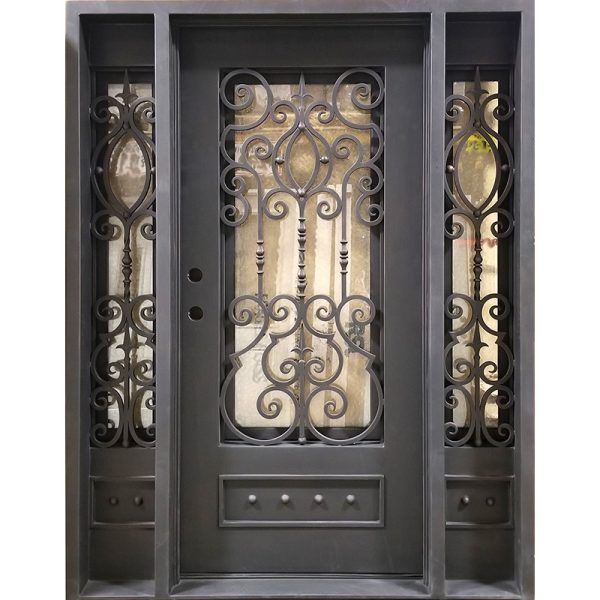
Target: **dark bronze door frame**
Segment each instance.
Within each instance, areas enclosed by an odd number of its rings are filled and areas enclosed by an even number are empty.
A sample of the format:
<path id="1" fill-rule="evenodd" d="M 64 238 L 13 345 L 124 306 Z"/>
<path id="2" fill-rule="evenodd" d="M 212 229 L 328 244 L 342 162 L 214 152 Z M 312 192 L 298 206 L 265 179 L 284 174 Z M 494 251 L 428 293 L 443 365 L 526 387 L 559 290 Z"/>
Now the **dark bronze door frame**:
<path id="1" fill-rule="evenodd" d="M 529 0 L 245 0 L 69 2 L 67 6 L 67 598 L 428 598 L 533 599 L 533 2 Z M 239 177 L 242 122 L 258 86 L 276 127 L 283 123 L 280 107 L 296 120 L 288 139 L 304 135 L 315 154 L 313 178 L 289 188 L 295 211 L 312 193 L 330 194 L 315 213 L 326 220 L 338 211 L 329 163 L 343 164 L 347 151 L 321 137 L 342 85 L 368 133 L 361 157 L 366 178 L 356 216 L 368 230 L 369 297 L 354 316 L 341 316 L 345 296 L 311 300 L 311 217 L 297 214 L 294 291 L 281 300 L 251 289 L 252 312 L 234 309 L 240 295 L 236 259 L 251 267 L 253 283 L 271 268 L 269 244 L 254 235 L 247 264 L 236 257 L 236 224 L 250 195 Z M 245 379 L 234 381 L 243 362 L 237 337 L 247 323 L 282 323 L 292 308 L 297 312 L 292 353 L 268 379 L 277 393 L 250 399 L 260 418 L 236 415 Z M 354 353 L 366 358 L 366 417 L 342 423 L 352 393 L 326 374 Z M 294 152 L 264 138 L 253 159 L 284 188 L 295 177 L 286 167 Z M 353 249 L 341 235 L 334 264 L 344 279 Z M 302 115 L 315 100 L 326 104 L 319 122 Z M 358 148 L 363 134 L 336 116 Z M 281 420 L 282 398 L 289 398 L 292 416 Z M 339 190 L 339 210 L 356 199 Z M 336 359 L 319 362 L 319 343 Z M 264 209 L 276 222 L 282 203 Z M 320 417 L 312 399 L 324 393 Z"/>

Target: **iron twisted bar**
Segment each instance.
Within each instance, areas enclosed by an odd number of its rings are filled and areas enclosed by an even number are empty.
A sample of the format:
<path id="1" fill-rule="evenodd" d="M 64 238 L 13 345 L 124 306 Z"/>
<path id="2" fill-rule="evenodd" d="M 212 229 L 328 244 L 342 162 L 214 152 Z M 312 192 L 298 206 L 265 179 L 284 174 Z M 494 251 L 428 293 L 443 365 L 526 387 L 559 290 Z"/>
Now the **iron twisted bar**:
<path id="1" fill-rule="evenodd" d="M 509 144 L 494 125 L 510 120 L 514 113 L 514 105 L 509 97 L 502 93 L 490 94 L 482 88 L 479 67 L 475 73 L 473 89 L 464 95 L 452 94 L 446 100 L 446 119 L 451 125 L 462 124 L 453 134 L 445 150 L 445 193 L 451 207 L 445 214 L 445 235 L 452 242 L 461 239 L 467 243 L 472 256 L 470 293 L 448 293 L 445 303 L 445 315 L 453 324 L 447 333 L 450 340 L 445 349 L 445 404 L 450 418 L 445 425 L 446 444 L 451 446 L 474 445 L 508 446 L 514 442 L 514 429 L 510 416 L 514 400 L 511 380 L 514 369 L 514 358 L 506 333 L 511 312 L 510 299 L 499 293 L 489 293 L 482 296 L 482 274 L 484 270 L 483 240 L 482 231 L 484 225 L 499 245 L 513 233 L 514 219 L 506 205 L 511 192 L 514 178 L 514 158 Z M 460 164 L 469 142 L 474 136 L 482 142 L 494 160 L 494 179 L 488 193 L 478 200 L 464 192 Z M 490 426 L 486 421 L 486 411 L 493 401 L 499 410 L 497 424 Z M 464 425 L 455 422 L 455 412 L 461 403 L 466 407 L 466 419 Z M 496 356 L 491 360 L 482 355 L 484 350 L 494 344 Z M 509 416 L 501 418 L 501 411 Z M 467 230 L 473 230 L 471 239 Z"/>
<path id="2" fill-rule="evenodd" d="M 332 86 L 331 100 L 314 98 L 308 91 L 304 73 L 300 73 L 298 91 L 288 99 L 276 100 L 272 87 L 260 72 L 240 68 L 224 76 L 220 88 L 222 108 L 236 114 L 259 106 L 256 88 L 262 88 L 264 107 L 252 122 L 244 123 L 225 119 L 220 141 L 222 161 L 221 184 L 225 199 L 221 214 L 222 222 L 229 227 L 239 227 L 247 222 L 252 210 L 248 195 L 251 183 L 257 194 L 256 247 L 256 292 L 235 297 L 228 307 L 228 321 L 238 329 L 260 322 L 260 328 L 249 343 L 229 355 L 230 368 L 222 384 L 220 402 L 222 419 L 229 431 L 245 442 L 259 445 L 276 444 L 285 440 L 306 443 L 308 431 L 314 440 L 337 445 L 358 443 L 366 438 L 379 423 L 383 410 L 383 388 L 373 366 L 376 356 L 363 348 L 358 339 L 342 327 L 342 311 L 349 311 L 351 331 L 361 331 L 375 319 L 376 307 L 368 296 L 351 293 L 347 279 L 349 261 L 348 224 L 349 209 L 361 225 L 373 228 L 382 222 L 384 214 L 378 195 L 383 186 L 383 174 L 379 165 L 384 149 L 383 131 L 375 122 L 354 122 L 341 106 L 339 97 L 342 85 L 361 77 L 372 83 L 352 83 L 351 102 L 355 110 L 368 112 L 383 104 L 384 84 L 379 74 L 371 68 L 346 69 Z M 238 426 L 230 412 L 227 399 L 245 355 L 264 339 L 268 342 L 262 353 L 260 366 L 267 383 L 256 399 L 256 410 L 265 420 L 277 419 L 286 405 L 292 412 L 289 423 L 269 439 L 259 439 Z M 336 420 L 347 414 L 349 404 L 348 391 L 338 381 L 344 365 L 343 341 L 348 351 L 363 355 L 375 402 L 369 423 L 359 432 L 338 440 L 328 436 L 314 420 L 310 408 L 317 398 L 323 399 L 322 409 L 326 418 Z M 314 197 L 316 217 L 325 220 L 342 219 L 338 254 L 341 301 L 320 293 L 307 298 L 307 211 Z M 296 294 L 278 294 L 267 300 L 264 287 L 265 249 L 264 231 L 265 220 L 282 220 L 291 212 L 292 205 L 297 216 Z M 259 131 L 250 133 L 237 151 L 232 150 L 235 133 L 257 131 L 265 122 L 282 126 L 286 129 L 276 141 Z M 304 143 L 304 157 L 310 163 L 308 172 L 301 178 L 292 167 L 292 156 L 299 143 Z M 275 349 L 293 336 L 294 343 L 287 357 L 274 367 Z M 341 194 L 332 183 L 334 165 L 348 163 L 341 182 Z M 325 136 L 323 130 L 334 121 L 345 130 L 330 143 Z M 275 184 L 268 190 L 258 169 L 251 160 L 251 151 Z M 323 340 L 334 358 L 326 358 L 315 349 L 315 340 Z M 358 173 L 358 190 L 351 208 L 350 178 Z M 360 143 L 357 132 L 368 133 L 371 147 Z"/>
<path id="3" fill-rule="evenodd" d="M 155 150 L 152 134 L 154 119 L 154 98 L 140 97 L 132 90 L 126 70 L 122 89 L 116 96 L 102 95 L 93 101 L 90 111 L 99 138 L 93 151 L 91 163 L 91 185 L 98 207 L 92 218 L 91 231 L 97 242 L 97 253 L 108 252 L 109 244 L 119 244 L 122 292 L 104 294 L 96 299 L 93 312 L 97 331 L 97 342 L 91 357 L 91 370 L 93 385 L 91 398 L 92 414 L 91 440 L 94 445 L 102 447 L 121 446 L 153 446 L 155 439 L 154 411 L 155 403 L 154 353 L 155 347 L 155 298 L 153 294 L 136 294 L 132 287 L 133 277 L 138 275 L 132 254 L 132 245 L 138 235 L 147 240 L 154 240 L 155 162 Z M 127 202 L 117 182 L 124 175 L 115 172 L 114 163 L 126 144 L 134 144 L 143 162 L 143 182 L 135 199 Z M 99 277 L 106 278 L 109 273 L 98 273 Z M 151 422 L 144 423 L 143 412 Z"/>

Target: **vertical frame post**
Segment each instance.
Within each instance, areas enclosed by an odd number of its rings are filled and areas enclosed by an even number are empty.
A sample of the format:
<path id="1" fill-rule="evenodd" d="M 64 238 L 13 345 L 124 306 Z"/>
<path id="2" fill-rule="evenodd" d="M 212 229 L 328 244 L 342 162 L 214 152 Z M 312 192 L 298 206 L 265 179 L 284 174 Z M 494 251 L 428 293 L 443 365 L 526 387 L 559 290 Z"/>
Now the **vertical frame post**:
<path id="1" fill-rule="evenodd" d="M 91 246 L 88 233 L 91 207 L 89 181 L 90 130 L 88 121 L 89 91 L 90 87 L 86 48 L 79 13 L 74 5 L 67 5 L 66 48 L 66 153 L 65 157 L 66 177 L 66 240 L 66 291 L 66 362 L 65 380 L 66 402 L 66 553 L 67 557 L 66 590 L 68 599 L 77 597 L 88 578 L 88 552 L 89 438 L 90 416 L 87 403 L 81 400 L 90 396 L 89 361 L 91 342 Z"/>
<path id="2" fill-rule="evenodd" d="M 425 388 L 426 394 L 425 435 L 426 445 L 426 562 L 425 577 L 432 597 L 442 597 L 444 593 L 445 569 L 445 505 L 443 402 L 443 358 L 438 348 L 443 348 L 444 338 L 443 304 L 444 300 L 444 244 L 443 231 L 444 215 L 443 196 L 445 64 L 445 11 L 439 10 L 431 12 L 430 33 L 428 47 L 426 84 L 428 89 L 426 110 L 427 146 L 425 172 L 426 211 L 425 228 L 425 258 L 427 359 Z"/>
<path id="3" fill-rule="evenodd" d="M 168 11 L 156 11 L 155 16 L 155 67 L 157 178 L 156 217 L 157 226 L 156 249 L 157 347 L 157 397 L 161 399 L 157 404 L 156 477 L 155 568 L 155 589 L 157 598 L 167 598 L 176 580 L 175 536 L 177 519 L 177 465 L 176 436 L 177 414 L 176 408 L 177 354 L 177 292 L 178 271 L 176 258 L 178 214 L 176 200 L 177 171 L 174 167 L 175 129 L 175 106 L 174 102 L 176 58 Z"/>
<path id="4" fill-rule="evenodd" d="M 515 571 L 517 581 L 523 600 L 531 600 L 534 594 L 534 427 L 534 197 L 534 48 L 533 3 L 527 3 L 521 13 L 520 33 L 515 64 L 515 136 L 517 176 L 515 182 L 515 217 L 517 223 L 515 241 L 515 340 L 517 362 L 515 382 L 516 407 L 515 414 L 515 428 L 517 432 L 515 443 L 516 456 L 515 469 L 516 474 Z"/>

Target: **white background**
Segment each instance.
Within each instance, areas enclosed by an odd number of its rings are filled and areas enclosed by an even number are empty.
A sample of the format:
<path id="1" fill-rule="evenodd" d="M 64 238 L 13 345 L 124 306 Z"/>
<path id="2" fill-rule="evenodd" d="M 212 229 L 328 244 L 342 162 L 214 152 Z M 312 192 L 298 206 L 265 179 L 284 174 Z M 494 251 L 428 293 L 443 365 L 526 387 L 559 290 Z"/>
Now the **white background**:
<path id="1" fill-rule="evenodd" d="M 41 600 L 64 598 L 64 257 L 64 6 L 61 0 L 6 0 L 1 7 L 0 24 L 0 319 L 0 551 L 0 595 L 8 600 L 30 597 L 20 591 L 36 585 Z M 537 301 L 536 367 L 537 467 L 536 559 L 538 600 L 598 599 L 600 521 L 600 270 L 600 88 L 600 8 L 594 0 L 538 1 L 536 21 L 537 53 L 536 119 Z"/>

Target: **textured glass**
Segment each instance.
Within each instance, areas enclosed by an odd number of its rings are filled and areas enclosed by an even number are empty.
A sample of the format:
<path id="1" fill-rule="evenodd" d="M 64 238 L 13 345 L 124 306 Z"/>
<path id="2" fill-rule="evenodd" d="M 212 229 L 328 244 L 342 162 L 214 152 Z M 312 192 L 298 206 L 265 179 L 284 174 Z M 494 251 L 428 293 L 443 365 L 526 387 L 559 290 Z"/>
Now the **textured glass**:
<path id="1" fill-rule="evenodd" d="M 91 115 L 96 124 L 96 144 L 92 158 L 92 186 L 97 204 L 92 221 L 92 233 L 95 238 L 97 290 L 94 311 L 97 341 L 92 356 L 92 372 L 94 383 L 92 394 L 93 423 L 91 440 L 98 446 L 131 445 L 151 446 L 154 442 L 155 381 L 154 376 L 154 318 L 155 310 L 153 272 L 155 176 L 153 132 L 154 104 L 151 83 L 130 83 L 127 71 L 122 82 L 108 84 L 107 94 L 94 99 Z"/>
<path id="2" fill-rule="evenodd" d="M 480 207 L 492 191 L 496 175 L 496 162 L 488 141 L 475 131 L 468 139 L 456 165 L 463 192 L 475 208 Z M 453 216 L 454 224 L 465 227 L 465 234 L 452 242 L 452 291 L 456 294 L 474 295 L 474 283 L 475 233 L 471 220 L 460 216 Z M 491 214 L 481 225 L 481 298 L 498 292 L 498 238 L 492 234 L 491 228 L 496 216 Z M 461 377 L 461 360 L 473 362 L 473 336 L 476 330 L 472 329 L 459 338 L 459 344 L 453 348 L 453 361 L 455 376 Z M 498 364 L 498 349 L 495 337 L 483 329 L 478 331 L 484 344 L 480 351 L 482 363 Z M 457 393 L 458 406 L 454 409 L 453 422 L 460 426 L 466 426 L 470 417 L 465 397 Z M 498 408 L 493 398 L 485 405 L 485 422 L 487 427 L 495 427 L 498 423 Z M 465 96 L 472 95 L 475 84 L 471 82 L 454 82 L 453 93 Z M 498 132 L 498 122 L 492 117 L 494 109 L 498 108 L 498 100 L 492 100 L 485 107 L 486 121 L 492 124 L 493 131 Z M 498 81 L 482 81 L 481 85 L 485 92 L 481 98 L 482 104 L 487 96 L 498 93 Z M 453 125 L 453 136 L 467 126 L 467 113 L 463 112 L 460 117 Z M 486 325 L 494 331 L 498 331 L 498 321 L 492 318 L 488 312 L 484 310 L 482 317 Z M 469 317 L 469 311 L 465 310 L 463 316 L 455 320 L 454 329 L 461 328 Z M 473 394 L 475 385 L 480 385 L 484 393 L 490 385 L 473 381 L 465 388 Z M 496 202 L 498 196 L 496 192 L 492 198 L 492 204 Z"/>
<path id="3" fill-rule="evenodd" d="M 328 83 L 306 83 L 302 73 L 296 83 L 237 84 L 232 87 L 231 102 L 233 135 L 221 139 L 228 163 L 221 181 L 228 196 L 223 211 L 224 223 L 234 228 L 233 290 L 229 316 L 235 327 L 232 360 L 234 368 L 224 386 L 224 395 L 233 393 L 233 428 L 288 428 L 298 425 L 302 442 L 304 425 L 319 437 L 318 428 L 368 428 L 382 413 L 382 390 L 371 364 L 378 358 L 371 353 L 376 309 L 370 297 L 378 281 L 378 269 L 373 269 L 373 261 L 378 259 L 379 225 L 384 215 L 378 194 L 384 178 L 376 163 L 384 150 L 381 130 L 373 121 L 371 108 L 382 103 L 383 85 L 377 73 L 359 81 L 356 70 L 350 70 Z"/>

